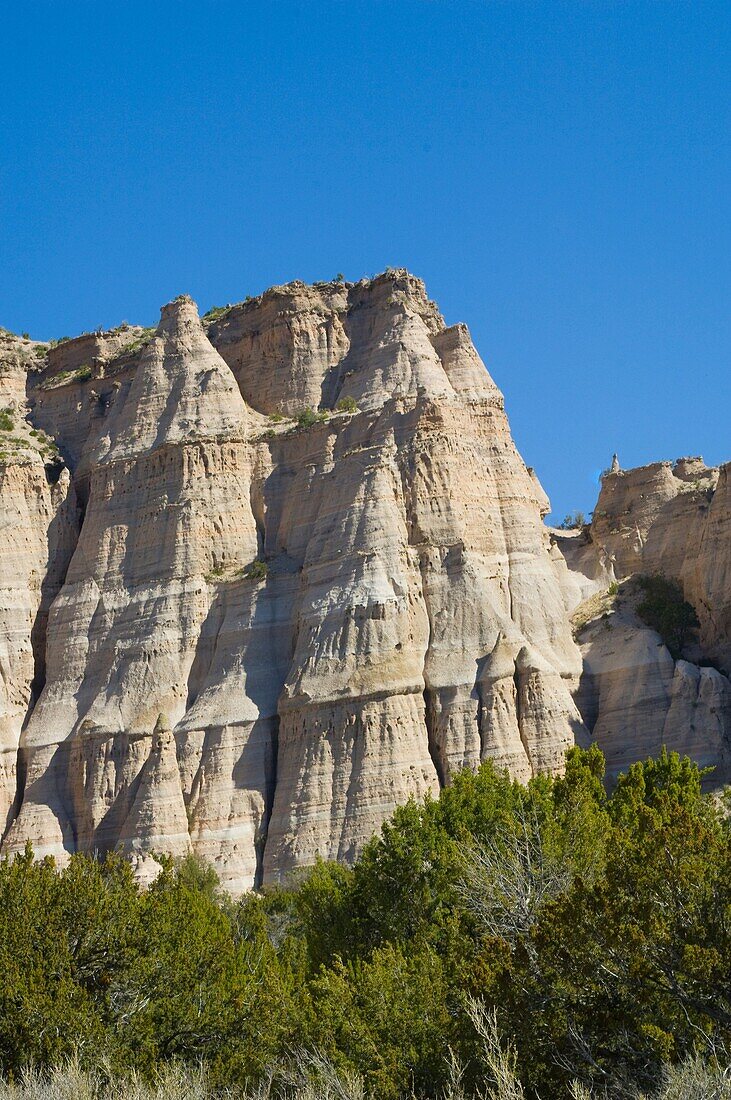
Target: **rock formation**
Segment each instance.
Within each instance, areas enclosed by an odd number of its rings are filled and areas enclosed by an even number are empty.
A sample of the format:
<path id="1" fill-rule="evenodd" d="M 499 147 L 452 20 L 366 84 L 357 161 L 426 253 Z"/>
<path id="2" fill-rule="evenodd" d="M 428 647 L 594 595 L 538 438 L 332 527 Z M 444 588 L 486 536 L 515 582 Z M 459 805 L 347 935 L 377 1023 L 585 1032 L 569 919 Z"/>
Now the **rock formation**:
<path id="1" fill-rule="evenodd" d="M 142 882 L 156 875 L 155 853 L 197 853 L 214 864 L 224 885 L 236 894 L 322 857 L 351 860 L 399 802 L 437 790 L 459 769 L 490 758 L 520 779 L 561 769 L 566 748 L 594 737 L 607 754 L 611 774 L 665 743 L 714 766 L 721 781 L 731 767 L 731 468 L 708 469 L 696 458 L 606 474 L 590 528 L 551 534 L 542 522 L 550 506 L 534 472 L 525 466 L 511 439 L 502 399 L 462 324 L 447 327 L 421 282 L 401 270 L 356 283 L 291 284 L 199 318 L 194 302 L 183 296 L 163 308 L 157 329 L 121 327 L 47 345 L 0 331 L 0 830 L 6 854 L 31 842 L 38 855 L 119 850 L 130 857 Z M 675 658 L 638 614 L 637 574 L 676 577 L 700 618 L 697 638 Z"/>
<path id="2" fill-rule="evenodd" d="M 583 669 L 561 590 L 569 573 L 542 524 L 548 501 L 513 445 L 500 393 L 480 361 L 464 324 L 447 328 L 420 281 L 400 270 L 357 283 L 289 284 L 201 319 L 185 296 L 166 306 L 155 331 L 125 327 L 48 346 L 5 336 L 0 347 L 6 401 L 24 441 L 5 453 L 0 468 L 0 501 L 4 523 L 1 635 L 4 852 L 13 852 L 30 840 L 38 854 L 117 850 L 129 854 L 143 879 L 154 873 L 153 852 L 197 852 L 214 863 L 224 885 L 236 893 L 322 857 L 351 859 L 399 802 L 437 790 L 455 770 L 491 758 L 520 777 L 560 769 L 566 747 L 588 736 L 573 698 Z"/>
<path id="3" fill-rule="evenodd" d="M 554 554 L 568 609 L 573 612 L 584 665 L 577 701 L 586 724 L 607 757 L 610 776 L 624 769 L 634 760 L 658 752 L 663 744 L 714 768 L 711 781 L 716 785 L 731 780 L 731 515 L 730 464 L 708 469 L 700 458 L 685 458 L 622 472 L 616 464 L 603 476 L 601 490 L 590 526 L 584 532 L 553 532 Z M 632 577 L 658 574 L 677 581 L 699 620 L 698 632 L 674 659 L 663 639 L 636 614 L 641 595 Z"/>

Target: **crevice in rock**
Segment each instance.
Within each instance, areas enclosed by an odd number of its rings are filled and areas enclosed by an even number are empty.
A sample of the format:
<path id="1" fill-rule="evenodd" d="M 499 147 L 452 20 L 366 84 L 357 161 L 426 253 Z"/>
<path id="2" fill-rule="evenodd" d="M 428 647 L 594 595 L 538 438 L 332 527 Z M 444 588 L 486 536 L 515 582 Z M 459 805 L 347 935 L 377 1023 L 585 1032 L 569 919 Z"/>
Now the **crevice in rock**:
<path id="1" fill-rule="evenodd" d="M 23 748 L 19 745 L 16 756 L 16 785 L 14 797 L 6 818 L 0 838 L 0 845 L 4 841 L 13 823 L 19 814 L 23 801 L 27 777 L 27 762 Z"/>
<path id="2" fill-rule="evenodd" d="M 523 721 L 521 702 L 521 676 L 516 663 L 514 670 L 513 678 L 515 689 L 515 698 L 516 720 L 521 742 L 523 746 L 529 765 L 531 769 L 531 774 L 535 774 L 529 746 L 524 734 Z"/>
<path id="3" fill-rule="evenodd" d="M 482 678 L 484 668 L 488 660 L 487 654 L 476 661 L 475 692 L 477 699 L 476 724 L 480 745 L 480 761 L 485 760 L 485 748 L 487 736 L 485 729 L 485 711 L 484 692 Z"/>
<path id="4" fill-rule="evenodd" d="M 266 786 L 265 795 L 265 810 L 262 828 L 255 841 L 255 853 L 256 863 L 253 886 L 255 890 L 260 889 L 263 883 L 264 871 L 264 861 L 267 837 L 271 821 L 277 784 L 280 718 L 278 714 L 274 717 L 271 738 L 272 754 L 270 779 Z"/>
<path id="5" fill-rule="evenodd" d="M 445 765 L 442 752 L 436 737 L 436 724 L 434 718 L 434 693 L 426 688 L 423 693 L 425 712 L 425 722 L 427 733 L 429 753 L 436 771 L 440 789 L 446 787 L 446 778 Z"/>
<path id="6" fill-rule="evenodd" d="M 31 628 L 30 640 L 34 664 L 34 674 L 31 684 L 29 704 L 23 721 L 22 730 L 26 728 L 46 681 L 47 626 L 51 605 L 64 586 L 69 566 L 78 544 L 84 517 L 79 507 L 73 545 L 66 544 L 63 534 L 59 529 L 61 525 L 66 523 L 66 518 L 57 512 L 48 529 L 49 570 L 42 580 L 39 606 Z M 49 571 L 54 565 L 57 570 L 53 573 Z"/>
<path id="7" fill-rule="evenodd" d="M 256 529 L 257 545 L 257 556 L 258 560 L 264 560 L 266 551 L 266 508 L 264 497 L 263 488 L 259 480 L 252 476 L 249 486 L 249 504 Z"/>
<path id="8" fill-rule="evenodd" d="M 62 458 L 61 458 L 44 463 L 44 471 L 47 483 L 51 486 L 57 485 L 62 472 L 66 465 Z"/>
<path id="9" fill-rule="evenodd" d="M 220 596 L 216 595 L 211 602 L 207 615 L 200 627 L 192 661 L 188 675 L 185 709 L 186 715 L 194 705 L 209 675 L 218 642 L 219 633 L 225 617 L 225 606 Z"/>

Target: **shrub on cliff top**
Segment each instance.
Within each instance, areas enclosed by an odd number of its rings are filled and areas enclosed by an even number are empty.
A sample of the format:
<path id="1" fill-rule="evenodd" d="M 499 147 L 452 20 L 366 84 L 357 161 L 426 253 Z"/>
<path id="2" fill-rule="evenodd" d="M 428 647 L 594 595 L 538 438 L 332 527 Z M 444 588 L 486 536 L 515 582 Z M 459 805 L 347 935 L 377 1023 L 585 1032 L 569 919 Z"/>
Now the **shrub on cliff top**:
<path id="1" fill-rule="evenodd" d="M 575 511 L 577 512 L 567 514 L 558 526 L 562 530 L 571 530 L 580 528 L 584 526 L 586 522 L 585 514 L 581 511 Z"/>
<path id="2" fill-rule="evenodd" d="M 223 306 L 213 306 L 202 316 L 202 321 L 207 324 L 211 324 L 226 314 L 231 308 L 230 304 Z"/>

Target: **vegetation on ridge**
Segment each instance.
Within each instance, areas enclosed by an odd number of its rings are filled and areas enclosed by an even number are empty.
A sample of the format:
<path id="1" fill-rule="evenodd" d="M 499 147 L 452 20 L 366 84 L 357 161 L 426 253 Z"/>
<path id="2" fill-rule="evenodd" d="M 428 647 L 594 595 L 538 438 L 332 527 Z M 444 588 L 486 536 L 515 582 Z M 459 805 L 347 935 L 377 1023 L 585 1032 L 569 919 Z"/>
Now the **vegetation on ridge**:
<path id="1" fill-rule="evenodd" d="M 116 855 L 99 862 L 77 855 L 61 871 L 48 859 L 34 863 L 31 850 L 0 864 L 0 1066 L 15 1081 L 30 1063 L 44 1071 L 75 1055 L 83 1068 L 119 1076 L 138 1074 L 137 1091 L 86 1092 L 90 1096 L 209 1096 L 212 1088 L 247 1087 L 249 1096 L 415 1098 L 526 1100 L 647 1095 L 725 1098 L 723 1079 L 731 1036 L 731 835 L 728 820 L 702 791 L 698 767 L 672 753 L 631 767 L 607 796 L 600 751 L 571 749 L 563 778 L 539 776 L 524 787 L 487 763 L 475 774 L 464 772 L 437 798 L 399 808 L 352 869 L 322 862 L 287 885 L 233 901 L 219 891 L 214 871 L 189 858 L 176 865 L 164 858 L 161 876 L 146 892 L 135 886 L 129 865 Z M 140 1082 L 176 1073 L 187 1064 L 190 1091 L 144 1093 Z M 80 1095 L 85 1093 L 17 1091 L 9 1097 Z"/>
<path id="2" fill-rule="evenodd" d="M 39 383 L 38 388 L 45 391 L 61 387 L 71 383 L 78 383 L 85 382 L 91 379 L 92 375 L 92 368 L 90 364 L 84 364 L 73 370 L 63 370 L 49 376 Z"/>

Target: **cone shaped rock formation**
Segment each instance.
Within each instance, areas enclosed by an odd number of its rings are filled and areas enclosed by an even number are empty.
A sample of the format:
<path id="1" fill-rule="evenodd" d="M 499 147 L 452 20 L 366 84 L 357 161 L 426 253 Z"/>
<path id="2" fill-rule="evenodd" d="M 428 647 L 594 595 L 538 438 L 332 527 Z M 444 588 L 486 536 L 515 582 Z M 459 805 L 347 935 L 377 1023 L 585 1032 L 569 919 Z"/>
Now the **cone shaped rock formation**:
<path id="1" fill-rule="evenodd" d="M 464 325 L 446 326 L 420 281 L 403 270 L 356 283 L 288 284 L 202 319 L 187 296 L 166 305 L 154 332 L 126 326 L 48 346 L 0 332 L 0 517 L 0 815 L 5 853 L 32 843 L 37 855 L 117 850 L 130 855 L 143 881 L 156 872 L 152 853 L 197 853 L 212 862 L 225 886 L 236 894 L 322 857 L 350 860 L 399 803 L 437 790 L 457 770 L 490 758 L 519 778 L 561 770 L 565 749 L 594 735 L 619 765 L 666 740 L 725 768 L 731 723 L 729 546 L 731 511 L 728 471 L 667 464 L 606 476 L 592 529 L 569 536 L 544 527 L 548 500 L 512 442 L 501 395 L 480 360 Z M 698 643 L 718 667 L 676 659 L 630 609 L 608 630 L 585 615 L 578 648 L 570 617 L 620 578 L 657 569 L 679 576 L 702 621 Z"/>

